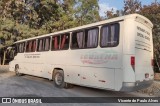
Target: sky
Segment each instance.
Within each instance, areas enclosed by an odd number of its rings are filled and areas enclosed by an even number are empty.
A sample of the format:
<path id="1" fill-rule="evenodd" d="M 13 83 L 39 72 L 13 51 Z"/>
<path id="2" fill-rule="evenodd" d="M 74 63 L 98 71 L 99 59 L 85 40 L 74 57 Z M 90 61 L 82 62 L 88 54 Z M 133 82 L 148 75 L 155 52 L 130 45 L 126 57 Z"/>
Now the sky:
<path id="1" fill-rule="evenodd" d="M 100 16 L 104 16 L 105 15 L 104 12 L 113 8 L 114 10 L 118 10 L 123 9 L 124 4 L 124 0 L 99 0 L 99 4 L 100 10 L 99 9 Z M 140 0 L 138 0 L 142 2 L 142 5 L 146 5 L 151 3 L 152 2 L 156 0 Z M 158 0 L 156 1 L 160 2 L 160 0 Z"/>

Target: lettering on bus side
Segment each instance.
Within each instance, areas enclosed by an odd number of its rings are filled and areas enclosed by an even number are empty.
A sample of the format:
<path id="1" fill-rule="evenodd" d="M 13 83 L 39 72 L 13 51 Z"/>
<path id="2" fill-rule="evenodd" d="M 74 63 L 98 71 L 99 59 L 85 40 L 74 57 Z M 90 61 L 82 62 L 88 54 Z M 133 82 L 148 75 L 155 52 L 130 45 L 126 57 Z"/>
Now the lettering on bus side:
<path id="1" fill-rule="evenodd" d="M 24 57 L 27 58 L 40 58 L 40 54 L 24 54 Z"/>
<path id="2" fill-rule="evenodd" d="M 137 32 L 137 36 L 138 36 L 147 40 L 150 41 L 150 36 L 149 38 L 150 34 L 150 33 L 144 29 L 138 26 L 137 27 L 137 28 L 139 32 Z M 147 37 L 147 35 L 148 35 L 148 36 Z"/>
<path id="3" fill-rule="evenodd" d="M 150 33 L 144 29 L 138 26 L 137 25 L 137 29 L 140 31 L 145 33 L 150 36 Z"/>
<path id="4" fill-rule="evenodd" d="M 98 50 L 94 51 L 96 50 L 92 51 L 90 51 L 86 53 L 80 55 L 82 56 L 80 58 L 83 64 L 102 64 L 106 63 L 110 61 L 114 61 L 118 59 L 118 53 L 115 51 Z"/>

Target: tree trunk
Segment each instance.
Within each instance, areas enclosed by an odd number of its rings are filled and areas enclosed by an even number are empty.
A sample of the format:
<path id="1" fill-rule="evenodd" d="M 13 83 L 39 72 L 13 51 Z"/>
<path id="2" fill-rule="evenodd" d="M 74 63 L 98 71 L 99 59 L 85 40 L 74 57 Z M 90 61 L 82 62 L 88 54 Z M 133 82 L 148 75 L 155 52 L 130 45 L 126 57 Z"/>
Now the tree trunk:
<path id="1" fill-rule="evenodd" d="M 80 26 L 82 26 L 82 17 L 81 15 L 80 22 Z"/>
<path id="2" fill-rule="evenodd" d="M 156 63 L 158 67 L 158 71 L 160 71 L 160 68 L 159 63 L 157 59 L 157 58 L 156 54 L 155 57 Z"/>
<path id="3" fill-rule="evenodd" d="M 5 65 L 6 55 L 6 51 L 4 51 L 3 60 L 2 66 L 3 65 Z"/>
<path id="4" fill-rule="evenodd" d="M 2 59 L 1 61 L 1 55 L 0 58 L 0 66 L 2 63 L 1 64 Z"/>

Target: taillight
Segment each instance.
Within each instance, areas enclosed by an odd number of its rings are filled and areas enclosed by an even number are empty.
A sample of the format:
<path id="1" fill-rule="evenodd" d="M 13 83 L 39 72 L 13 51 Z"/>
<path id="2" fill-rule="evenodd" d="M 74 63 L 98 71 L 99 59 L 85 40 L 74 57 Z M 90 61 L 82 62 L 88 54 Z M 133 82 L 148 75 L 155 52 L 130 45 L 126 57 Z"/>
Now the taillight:
<path id="1" fill-rule="evenodd" d="M 131 65 L 134 66 L 135 64 L 135 57 L 133 56 L 131 56 Z"/>
<path id="2" fill-rule="evenodd" d="M 133 56 L 131 56 L 130 61 L 131 66 L 134 71 L 135 71 L 135 57 Z"/>
<path id="3" fill-rule="evenodd" d="M 151 59 L 151 66 L 154 66 L 154 59 Z"/>

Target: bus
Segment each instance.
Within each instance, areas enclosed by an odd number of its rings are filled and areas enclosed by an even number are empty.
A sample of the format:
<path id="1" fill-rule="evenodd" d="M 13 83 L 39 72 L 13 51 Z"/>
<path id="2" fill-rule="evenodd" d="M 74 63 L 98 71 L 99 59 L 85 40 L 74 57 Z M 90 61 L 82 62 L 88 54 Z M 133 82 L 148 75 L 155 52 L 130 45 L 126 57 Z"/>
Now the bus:
<path id="1" fill-rule="evenodd" d="M 55 86 L 61 88 L 66 87 L 66 89 L 70 85 L 76 85 L 94 88 L 117 91 L 133 91 L 142 89 L 148 87 L 152 84 L 154 76 L 153 67 L 153 48 L 152 31 L 153 25 L 150 20 L 145 17 L 138 14 L 131 14 L 94 23 L 69 29 L 43 35 L 31 38 L 18 41 L 14 43 L 17 53 L 13 60 L 9 64 L 9 71 L 15 71 L 16 75 L 26 74 L 40 77 L 49 79 L 53 82 Z"/>

